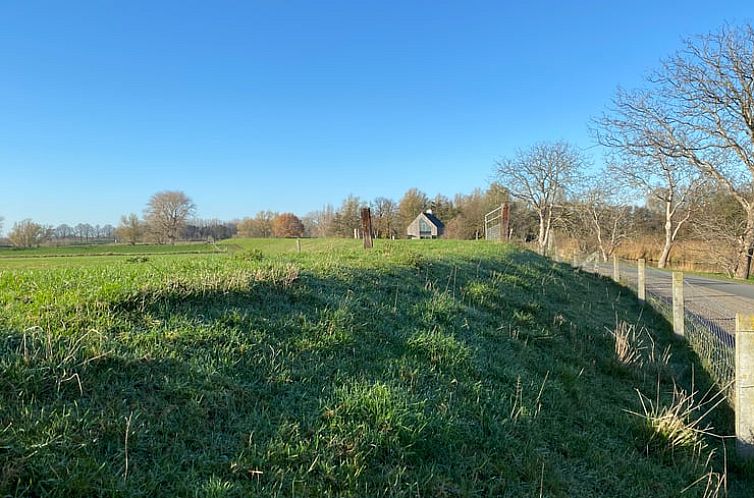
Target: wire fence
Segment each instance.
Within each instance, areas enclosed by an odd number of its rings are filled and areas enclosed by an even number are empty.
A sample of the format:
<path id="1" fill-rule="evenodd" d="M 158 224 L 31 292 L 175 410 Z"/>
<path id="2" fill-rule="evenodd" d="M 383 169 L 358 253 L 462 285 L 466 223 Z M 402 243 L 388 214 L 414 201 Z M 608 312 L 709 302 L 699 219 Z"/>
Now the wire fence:
<path id="1" fill-rule="evenodd" d="M 687 341 L 699 357 L 703 366 L 727 398 L 731 406 L 735 408 L 735 348 L 736 310 L 751 306 L 751 303 L 730 294 L 718 291 L 685 278 L 683 285 L 684 315 L 684 334 Z M 673 294 L 671 273 L 650 268 L 645 270 L 645 300 L 672 324 L 673 320 Z M 585 257 L 574 257 L 572 264 L 584 270 L 615 278 L 614 264 L 600 262 L 596 254 Z M 618 265 L 618 281 L 638 293 L 638 266 L 636 262 L 620 261 Z"/>

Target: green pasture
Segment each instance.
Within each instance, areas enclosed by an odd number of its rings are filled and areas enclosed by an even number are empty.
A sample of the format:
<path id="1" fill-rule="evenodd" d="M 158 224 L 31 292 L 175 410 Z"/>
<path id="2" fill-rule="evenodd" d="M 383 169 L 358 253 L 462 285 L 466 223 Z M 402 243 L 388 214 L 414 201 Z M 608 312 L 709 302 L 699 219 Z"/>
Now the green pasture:
<path id="1" fill-rule="evenodd" d="M 668 324 L 619 285 L 514 247 L 482 242 L 420 241 L 378 241 L 374 250 L 364 251 L 357 240 L 302 240 L 299 254 L 295 240 L 229 240 L 201 254 L 179 254 L 181 246 L 128 252 L 121 246 L 104 253 L 61 256 L 53 250 L 32 257 L 0 256 L 0 496 L 247 497 L 395 496 L 702 497 L 711 480 L 725 475 L 730 496 L 751 497 L 752 468 L 734 458 L 731 442 L 688 430 L 680 441 L 644 413 L 640 393 L 659 409 L 673 405 L 673 389 L 693 392 L 698 403 L 681 422 L 686 430 L 706 411 L 704 401 L 710 381 L 684 343 L 673 338 Z M 640 361 L 628 364 L 617 357 L 613 330 L 623 321 L 642 331 L 632 343 Z M 731 434 L 732 414 L 721 404 L 702 420 L 709 433 Z"/>

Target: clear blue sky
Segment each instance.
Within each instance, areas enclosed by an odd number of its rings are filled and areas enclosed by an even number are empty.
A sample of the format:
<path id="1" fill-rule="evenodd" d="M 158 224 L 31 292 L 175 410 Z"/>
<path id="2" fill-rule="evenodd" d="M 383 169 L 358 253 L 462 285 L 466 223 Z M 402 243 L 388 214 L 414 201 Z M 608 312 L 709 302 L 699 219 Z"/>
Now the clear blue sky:
<path id="1" fill-rule="evenodd" d="M 605 107 L 618 85 L 632 87 L 686 36 L 715 30 L 724 22 L 748 22 L 754 14 L 751 1 L 549 1 L 517 2 L 491 1 L 272 1 L 63 1 L 5 0 L 0 3 L 0 212 L 8 226 L 26 216 L 42 223 L 116 223 L 121 213 L 141 212 L 149 196 L 158 190 L 181 189 L 196 201 L 200 217 L 237 218 L 265 209 L 305 213 L 329 202 L 337 205 L 349 192 L 368 199 L 381 195 L 397 198 L 409 187 L 450 195 L 488 185 L 495 160 L 535 141 L 566 139 L 585 149 L 592 146 L 586 124 Z"/>

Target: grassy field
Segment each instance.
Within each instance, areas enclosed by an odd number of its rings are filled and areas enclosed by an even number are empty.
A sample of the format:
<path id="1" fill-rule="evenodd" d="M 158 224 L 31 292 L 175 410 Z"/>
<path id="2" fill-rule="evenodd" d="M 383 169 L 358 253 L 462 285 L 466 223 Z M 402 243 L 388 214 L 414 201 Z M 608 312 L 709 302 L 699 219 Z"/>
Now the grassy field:
<path id="1" fill-rule="evenodd" d="M 751 497 L 752 468 L 737 461 L 719 440 L 693 431 L 709 381 L 687 347 L 673 338 L 667 323 L 618 285 L 521 250 L 482 242 L 412 241 L 382 242 L 366 253 L 353 240 L 303 240 L 301 254 L 292 240 L 229 240 L 208 254 L 161 254 L 156 252 L 0 259 L 0 496 L 512 496 L 706 497 L 724 472 L 730 497 Z M 696 427 L 712 424 L 715 434 L 731 434 L 731 411 L 721 404 Z M 621 322 L 642 331 L 621 342 L 613 332 Z M 678 390 L 697 393 L 693 404 L 678 397 Z"/>

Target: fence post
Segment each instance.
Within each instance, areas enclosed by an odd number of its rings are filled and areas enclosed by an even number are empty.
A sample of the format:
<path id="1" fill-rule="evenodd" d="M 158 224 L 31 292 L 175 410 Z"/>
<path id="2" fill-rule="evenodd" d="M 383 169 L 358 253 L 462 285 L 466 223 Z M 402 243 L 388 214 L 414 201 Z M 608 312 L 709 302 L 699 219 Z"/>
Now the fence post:
<path id="1" fill-rule="evenodd" d="M 619 261 L 618 256 L 614 254 L 613 257 L 613 279 L 616 283 L 620 281 L 620 272 Z"/>
<path id="2" fill-rule="evenodd" d="M 736 314 L 735 355 L 735 411 L 736 445 L 737 452 L 740 457 L 749 459 L 754 458 L 754 315 L 748 314 Z"/>
<path id="3" fill-rule="evenodd" d="M 574 252 L 572 258 L 572 265 L 574 268 L 578 268 L 579 267 L 578 260 L 578 256 L 576 252 Z"/>
<path id="4" fill-rule="evenodd" d="M 372 223 L 371 212 L 370 208 L 361 208 L 361 218 L 363 238 L 363 244 L 365 249 L 370 249 L 373 247 L 372 232 Z"/>
<path id="5" fill-rule="evenodd" d="M 301 251 L 301 243 L 299 238 L 296 238 L 296 244 L 297 252 L 300 253 Z"/>
<path id="6" fill-rule="evenodd" d="M 672 272 L 672 297 L 673 319 L 673 327 L 674 333 L 680 336 L 684 336 L 685 334 L 684 322 L 685 316 L 685 309 L 683 287 L 683 272 Z"/>
<path id="7" fill-rule="evenodd" d="M 646 281 L 645 277 L 646 273 L 645 269 L 646 267 L 646 263 L 645 259 L 639 259 L 637 267 L 637 291 L 638 299 L 643 303 L 646 299 Z"/>

